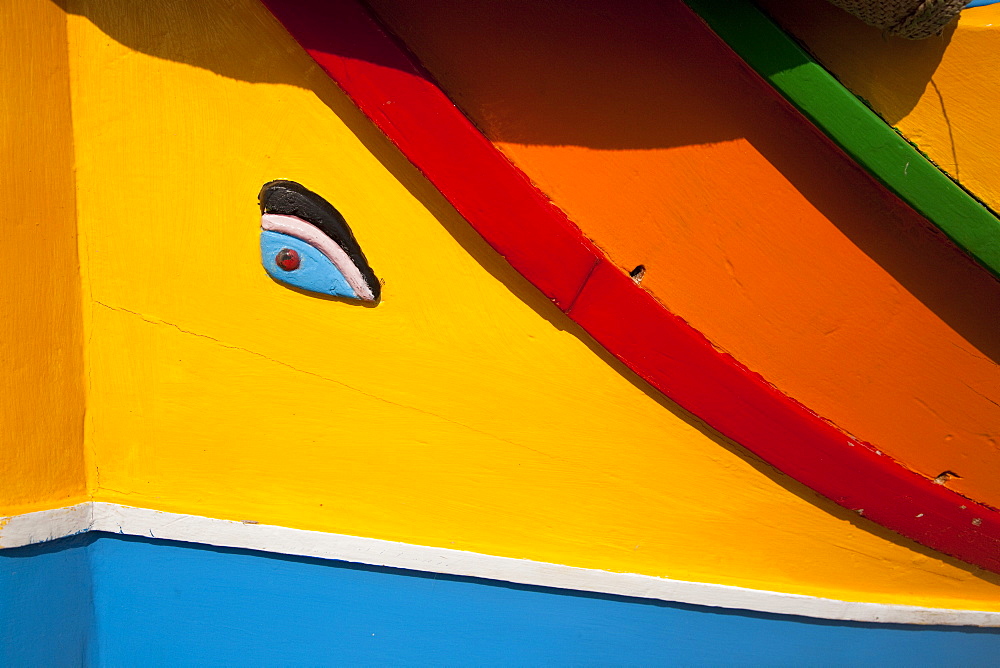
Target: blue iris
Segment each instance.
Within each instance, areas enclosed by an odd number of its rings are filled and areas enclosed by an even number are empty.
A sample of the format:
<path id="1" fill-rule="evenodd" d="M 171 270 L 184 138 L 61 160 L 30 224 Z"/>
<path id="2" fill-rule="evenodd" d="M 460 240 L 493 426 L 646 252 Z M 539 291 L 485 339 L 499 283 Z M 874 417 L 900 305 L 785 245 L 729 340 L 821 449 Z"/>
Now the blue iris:
<path id="1" fill-rule="evenodd" d="M 359 298 L 336 266 L 321 252 L 307 243 L 297 238 L 276 231 L 261 231 L 260 242 L 262 263 L 270 276 L 279 281 L 307 291 L 355 299 Z M 298 268 L 287 272 L 276 264 L 276 256 L 284 249 L 291 249 L 298 253 L 300 260 Z"/>

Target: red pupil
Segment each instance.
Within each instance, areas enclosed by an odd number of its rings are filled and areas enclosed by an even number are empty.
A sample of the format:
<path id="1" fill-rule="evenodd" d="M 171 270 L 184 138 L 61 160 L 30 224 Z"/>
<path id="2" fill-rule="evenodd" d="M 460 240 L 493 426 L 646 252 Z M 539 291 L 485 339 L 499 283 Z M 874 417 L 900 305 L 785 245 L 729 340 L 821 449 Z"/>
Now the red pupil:
<path id="1" fill-rule="evenodd" d="M 286 271 L 291 271 L 297 269 L 300 265 L 300 257 L 296 250 L 286 248 L 279 251 L 276 256 L 275 261 L 278 267 Z"/>

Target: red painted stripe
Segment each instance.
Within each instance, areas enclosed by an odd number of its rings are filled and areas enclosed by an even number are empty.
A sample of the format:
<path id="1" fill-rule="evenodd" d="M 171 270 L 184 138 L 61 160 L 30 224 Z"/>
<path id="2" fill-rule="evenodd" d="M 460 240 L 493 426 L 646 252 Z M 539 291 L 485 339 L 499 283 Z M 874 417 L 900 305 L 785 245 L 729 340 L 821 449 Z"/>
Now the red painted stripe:
<path id="1" fill-rule="evenodd" d="M 342 89 L 500 254 L 615 356 L 675 402 L 783 472 L 843 506 L 923 544 L 995 572 L 1000 572 L 1000 512 L 968 499 L 909 470 L 867 444 L 853 439 L 714 347 L 704 336 L 666 309 L 605 258 L 560 211 L 470 123 L 431 79 L 355 0 L 263 0 L 266 6 Z"/>
<path id="2" fill-rule="evenodd" d="M 607 259 L 599 264 L 568 314 L 615 355 L 659 390 L 720 432 L 759 455 L 780 470 L 841 505 L 917 541 L 994 571 L 1000 567 L 1000 513 L 974 502 L 906 468 L 868 444 L 853 439 L 777 389 L 729 355 L 715 349 L 707 339 L 679 317 L 671 313 Z"/>

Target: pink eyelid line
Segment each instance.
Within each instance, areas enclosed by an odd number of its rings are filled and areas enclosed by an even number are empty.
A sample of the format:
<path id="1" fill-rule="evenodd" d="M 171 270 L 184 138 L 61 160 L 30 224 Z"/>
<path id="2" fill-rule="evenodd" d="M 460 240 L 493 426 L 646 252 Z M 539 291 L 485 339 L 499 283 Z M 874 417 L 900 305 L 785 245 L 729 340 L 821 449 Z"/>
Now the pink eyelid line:
<path id="1" fill-rule="evenodd" d="M 321 252 L 340 270 L 348 284 L 360 298 L 366 301 L 374 301 L 374 295 L 360 271 L 347 254 L 340 246 L 312 224 L 294 216 L 275 214 L 264 214 L 261 218 L 261 226 L 263 230 L 282 233 L 299 239 L 311 245 Z"/>

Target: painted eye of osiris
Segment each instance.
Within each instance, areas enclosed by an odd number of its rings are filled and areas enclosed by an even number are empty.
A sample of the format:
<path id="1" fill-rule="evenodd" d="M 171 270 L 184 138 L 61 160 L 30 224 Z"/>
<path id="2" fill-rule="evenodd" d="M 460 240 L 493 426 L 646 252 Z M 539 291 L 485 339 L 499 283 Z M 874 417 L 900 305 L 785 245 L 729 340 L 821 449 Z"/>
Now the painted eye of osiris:
<path id="1" fill-rule="evenodd" d="M 308 291 L 370 302 L 379 301 L 381 286 L 342 215 L 323 198 L 293 181 L 282 180 L 266 183 L 260 192 L 261 224 L 260 242 L 262 264 L 269 275 L 277 281 Z"/>

